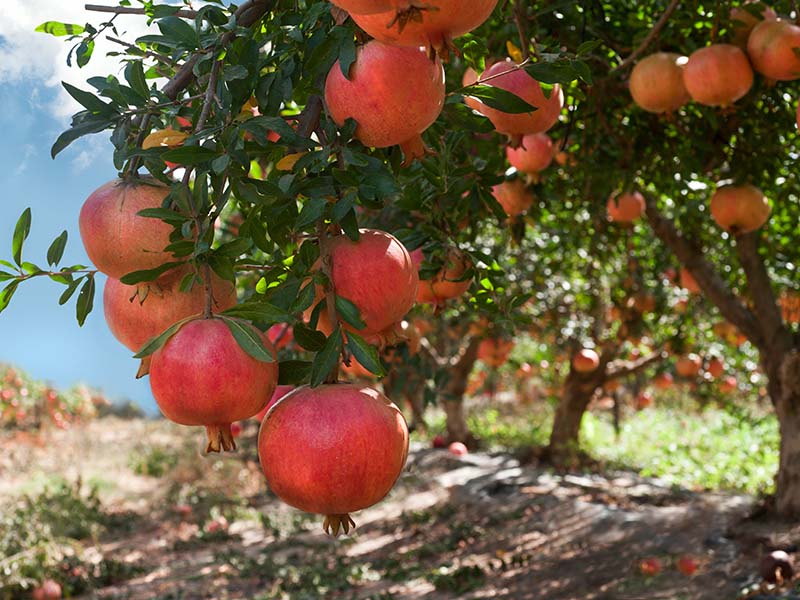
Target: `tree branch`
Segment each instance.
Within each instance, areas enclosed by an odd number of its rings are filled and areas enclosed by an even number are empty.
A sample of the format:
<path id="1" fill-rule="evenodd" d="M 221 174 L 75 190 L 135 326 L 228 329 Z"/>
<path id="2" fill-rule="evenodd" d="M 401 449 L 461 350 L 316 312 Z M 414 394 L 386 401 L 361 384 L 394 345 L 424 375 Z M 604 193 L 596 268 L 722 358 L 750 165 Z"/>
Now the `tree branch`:
<path id="1" fill-rule="evenodd" d="M 758 253 L 760 236 L 758 231 L 736 237 L 736 248 L 739 259 L 746 276 L 749 294 L 755 308 L 755 313 L 768 344 L 777 336 L 786 334 L 786 330 L 769 275 L 763 260 Z"/>
<path id="2" fill-rule="evenodd" d="M 107 35 L 106 39 L 112 42 L 123 46 L 129 49 L 140 52 L 143 56 L 150 57 L 171 67 L 175 67 L 175 62 L 166 56 L 152 51 L 144 50 L 133 44 L 124 41 L 113 36 Z"/>
<path id="3" fill-rule="evenodd" d="M 667 358 L 667 353 L 660 351 L 646 357 L 642 357 L 635 361 L 614 361 L 609 363 L 606 375 L 606 380 L 611 380 L 615 379 L 639 372 L 654 363 Z"/>
<path id="4" fill-rule="evenodd" d="M 672 0 L 667 8 L 641 43 L 634 51 L 615 68 L 611 72 L 625 69 L 628 66 L 639 56 L 645 51 L 652 42 L 660 33 L 679 4 L 679 0 Z"/>
<path id="5" fill-rule="evenodd" d="M 430 343 L 427 338 L 423 336 L 420 340 L 421 349 L 431 358 L 438 368 L 442 368 L 445 366 L 446 362 L 441 356 L 435 348 Z"/>
<path id="6" fill-rule="evenodd" d="M 720 311 L 725 318 L 736 326 L 756 346 L 763 347 L 764 337 L 755 316 L 729 288 L 716 272 L 712 264 L 704 258 L 701 250 L 695 247 L 680 234 L 672 221 L 661 214 L 652 195 L 645 193 L 646 205 L 646 216 L 656 236 L 669 247 L 681 263 L 697 281 L 704 294 Z"/>

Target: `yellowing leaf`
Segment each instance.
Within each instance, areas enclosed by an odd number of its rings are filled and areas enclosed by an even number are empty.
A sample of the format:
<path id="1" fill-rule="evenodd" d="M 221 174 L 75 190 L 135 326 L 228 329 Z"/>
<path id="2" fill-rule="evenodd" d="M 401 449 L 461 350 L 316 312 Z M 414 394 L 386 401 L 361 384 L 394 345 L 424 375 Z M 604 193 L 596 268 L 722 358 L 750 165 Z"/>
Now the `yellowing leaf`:
<path id="1" fill-rule="evenodd" d="M 243 105 L 236 119 L 238 121 L 244 121 L 254 117 L 260 115 L 258 107 L 258 102 L 255 96 L 251 96 L 249 100 Z"/>
<path id="2" fill-rule="evenodd" d="M 523 57 L 521 49 L 515 45 L 510 41 L 506 42 L 507 51 L 509 56 L 514 62 L 518 64 L 523 61 Z"/>
<path id="3" fill-rule="evenodd" d="M 290 154 L 281 159 L 276 165 L 276 169 L 283 171 L 291 171 L 294 167 L 298 160 L 306 154 L 306 152 L 300 152 L 296 153 Z"/>
<path id="4" fill-rule="evenodd" d="M 189 136 L 189 133 L 168 128 L 168 129 L 154 131 L 147 136 L 141 145 L 143 150 L 160 147 L 174 147 L 181 146 Z"/>

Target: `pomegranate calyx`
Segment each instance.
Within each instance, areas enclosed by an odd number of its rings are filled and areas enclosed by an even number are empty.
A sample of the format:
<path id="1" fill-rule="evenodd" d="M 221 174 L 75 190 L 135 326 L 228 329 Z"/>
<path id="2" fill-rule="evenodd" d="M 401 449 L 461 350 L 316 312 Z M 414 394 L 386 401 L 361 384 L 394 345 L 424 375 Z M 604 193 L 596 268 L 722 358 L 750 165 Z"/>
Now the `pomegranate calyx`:
<path id="1" fill-rule="evenodd" d="M 141 359 L 140 365 L 137 371 L 135 378 L 139 379 L 149 374 L 151 357 L 148 356 Z"/>
<path id="2" fill-rule="evenodd" d="M 338 537 L 340 533 L 340 528 L 344 534 L 348 534 L 350 530 L 356 528 L 356 524 L 348 513 L 344 514 L 325 515 L 323 526 L 325 533 L 334 537 Z"/>
<path id="3" fill-rule="evenodd" d="M 409 167 L 416 159 L 420 159 L 427 155 L 434 155 L 435 153 L 432 149 L 427 146 L 419 134 L 414 137 L 399 144 L 404 155 L 404 159 L 400 166 L 405 167 Z"/>
<path id="4" fill-rule="evenodd" d="M 206 453 L 218 453 L 221 451 L 231 452 L 236 450 L 236 445 L 230 423 L 224 424 L 212 425 L 206 426 L 208 441 L 206 449 Z"/>

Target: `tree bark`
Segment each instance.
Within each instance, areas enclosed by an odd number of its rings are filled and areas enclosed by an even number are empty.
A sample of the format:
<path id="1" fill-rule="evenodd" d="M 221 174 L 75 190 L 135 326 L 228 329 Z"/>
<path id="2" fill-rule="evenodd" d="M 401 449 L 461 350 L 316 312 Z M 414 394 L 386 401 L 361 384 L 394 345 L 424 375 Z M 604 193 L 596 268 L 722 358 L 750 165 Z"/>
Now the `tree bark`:
<path id="1" fill-rule="evenodd" d="M 572 465 L 577 460 L 579 451 L 579 437 L 583 416 L 596 390 L 603 384 L 605 377 L 605 368 L 599 368 L 592 372 L 584 375 L 571 369 L 564 383 L 555 416 L 548 447 L 545 456 L 554 466 L 565 467 Z"/>
<path id="2" fill-rule="evenodd" d="M 800 516 L 800 350 L 795 348 L 782 354 L 773 354 L 765 363 L 769 379 L 768 389 L 778 417 L 780 430 L 780 444 L 779 467 L 776 479 L 775 510 L 781 515 L 790 518 Z"/>
<path id="3" fill-rule="evenodd" d="M 458 357 L 456 361 L 451 362 L 446 379 L 440 393 L 442 404 L 446 417 L 446 436 L 448 443 L 459 441 L 469 446 L 474 446 L 475 440 L 471 433 L 467 424 L 464 408 L 464 397 L 469 376 L 477 359 L 480 340 L 476 337 L 471 339 L 466 347 Z"/>

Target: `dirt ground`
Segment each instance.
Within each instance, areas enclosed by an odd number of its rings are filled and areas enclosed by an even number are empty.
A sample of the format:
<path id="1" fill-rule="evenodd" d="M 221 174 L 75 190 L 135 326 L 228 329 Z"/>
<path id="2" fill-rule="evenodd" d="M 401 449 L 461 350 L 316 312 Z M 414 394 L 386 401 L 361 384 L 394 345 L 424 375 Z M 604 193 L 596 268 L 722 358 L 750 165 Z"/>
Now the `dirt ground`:
<path id="1" fill-rule="evenodd" d="M 757 563 L 765 548 L 794 549 L 800 536 L 800 526 L 754 517 L 755 500 L 743 495 L 689 492 L 626 472 L 558 474 L 532 466 L 522 466 L 509 455 L 476 453 L 458 459 L 445 451 L 414 446 L 401 482 L 384 502 L 354 516 L 359 527 L 352 536 L 332 540 L 321 532 L 321 519 L 286 508 L 267 491 L 255 457 L 255 423 L 245 428 L 238 453 L 221 457 L 201 457 L 202 433 L 160 421 L 104 419 L 70 431 L 50 431 L 43 440 L 8 434 L 0 436 L 0 503 L 63 478 L 97 486 L 109 512 L 129 512 L 129 526 L 105 532 L 96 542 L 84 541 L 84 557 L 110 557 L 131 567 L 129 577 L 81 597 L 126 599 L 239 598 L 427 599 L 476 598 L 579 600 L 800 598 L 791 583 L 775 589 L 759 583 Z M 700 562 L 698 573 L 688 578 L 676 569 L 677 558 L 690 554 Z M 641 574 L 639 563 L 650 557 L 659 559 L 664 569 L 654 577 Z M 150 471 L 167 464 L 161 476 L 142 474 L 144 463 Z"/>

